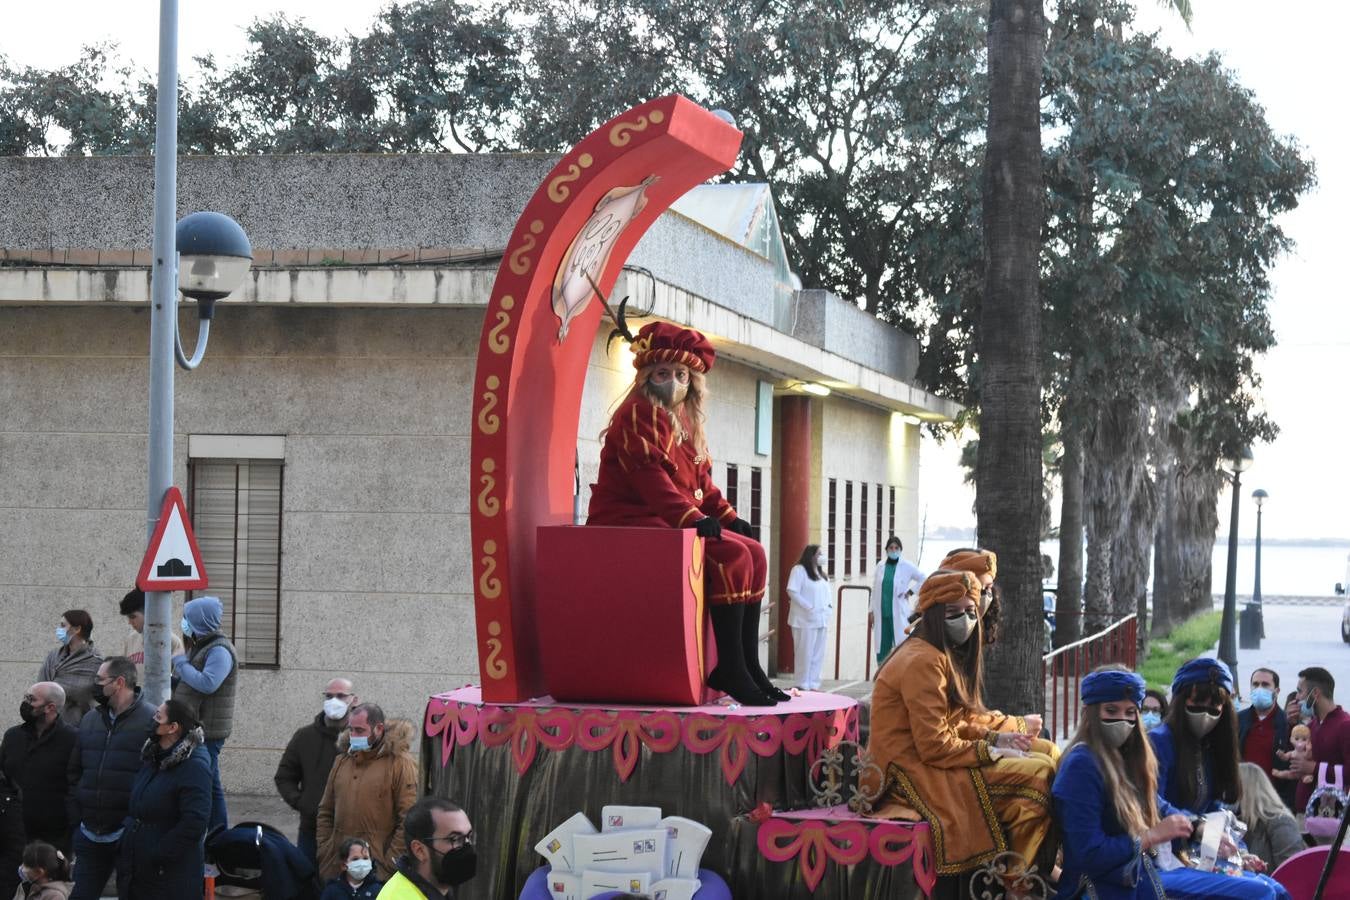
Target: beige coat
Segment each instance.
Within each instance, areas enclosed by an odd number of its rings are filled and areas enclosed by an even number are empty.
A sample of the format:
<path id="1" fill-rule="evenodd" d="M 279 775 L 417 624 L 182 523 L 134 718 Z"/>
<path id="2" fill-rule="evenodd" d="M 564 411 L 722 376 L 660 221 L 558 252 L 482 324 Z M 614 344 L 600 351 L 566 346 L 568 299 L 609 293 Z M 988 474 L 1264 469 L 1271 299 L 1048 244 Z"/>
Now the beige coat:
<path id="1" fill-rule="evenodd" d="M 389 720 L 383 739 L 370 750 L 353 753 L 349 752 L 349 733 L 344 730 L 337 739 L 339 754 L 329 775 L 317 813 L 317 836 L 320 874 L 325 881 L 338 876 L 341 870 L 340 851 L 343 841 L 350 837 L 362 838 L 369 842 L 371 854 L 381 880 L 388 880 L 394 874 L 396 861 L 406 850 L 403 828 L 403 818 L 418 798 L 418 772 L 410 750 L 413 728 L 408 720 Z"/>

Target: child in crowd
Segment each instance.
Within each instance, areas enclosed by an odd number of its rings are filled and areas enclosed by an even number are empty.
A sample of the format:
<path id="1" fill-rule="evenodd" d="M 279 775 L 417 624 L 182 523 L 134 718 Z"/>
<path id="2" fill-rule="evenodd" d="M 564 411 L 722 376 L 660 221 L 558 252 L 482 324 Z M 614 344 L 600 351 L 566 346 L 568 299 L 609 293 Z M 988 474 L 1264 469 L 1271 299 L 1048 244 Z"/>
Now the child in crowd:
<path id="1" fill-rule="evenodd" d="M 20 892 L 15 895 L 16 900 L 67 900 L 74 885 L 71 880 L 70 867 L 64 855 L 52 845 L 39 841 L 33 841 L 24 848 L 20 870 Z"/>
<path id="2" fill-rule="evenodd" d="M 372 900 L 379 894 L 383 884 L 378 878 L 374 870 L 368 842 L 360 838 L 347 838 L 341 846 L 342 872 L 325 886 L 320 900 Z"/>

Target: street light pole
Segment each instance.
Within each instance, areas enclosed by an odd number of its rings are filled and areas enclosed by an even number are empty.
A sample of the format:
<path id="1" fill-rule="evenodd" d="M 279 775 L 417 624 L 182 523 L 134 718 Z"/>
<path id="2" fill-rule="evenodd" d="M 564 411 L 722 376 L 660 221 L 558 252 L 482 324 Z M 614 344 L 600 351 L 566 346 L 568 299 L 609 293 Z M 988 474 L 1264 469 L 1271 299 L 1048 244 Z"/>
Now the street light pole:
<path id="1" fill-rule="evenodd" d="M 165 494 L 173 482 L 174 400 L 174 344 L 177 326 L 176 309 L 177 256 L 175 237 L 176 202 L 177 118 L 177 54 L 178 0 L 160 0 L 159 68 L 157 90 L 151 297 L 147 542 L 153 536 Z M 143 629 L 144 647 L 145 699 L 156 707 L 169 696 L 171 593 L 156 591 L 147 593 Z"/>
<path id="2" fill-rule="evenodd" d="M 1239 524 L 1241 473 L 1249 468 L 1253 460 L 1251 451 L 1248 447 L 1232 460 L 1231 483 L 1233 500 L 1231 506 L 1225 588 L 1218 656 L 1230 668 L 1235 683 L 1237 683 L 1236 622 L 1236 589 L 1238 534 Z"/>
<path id="3" fill-rule="evenodd" d="M 1263 489 L 1258 489 L 1252 494 L 1257 506 L 1257 516 L 1255 550 L 1255 565 L 1254 586 L 1252 598 L 1252 602 L 1258 606 L 1262 604 L 1261 581 L 1262 520 L 1263 506 L 1264 500 L 1270 495 Z"/>

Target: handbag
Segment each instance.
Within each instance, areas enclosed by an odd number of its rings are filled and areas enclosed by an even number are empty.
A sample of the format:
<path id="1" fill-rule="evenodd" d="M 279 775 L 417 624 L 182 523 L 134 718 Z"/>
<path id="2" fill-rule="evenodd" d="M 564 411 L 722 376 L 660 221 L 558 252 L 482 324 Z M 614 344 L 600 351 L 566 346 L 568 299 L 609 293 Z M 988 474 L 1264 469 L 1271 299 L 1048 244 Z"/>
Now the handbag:
<path id="1" fill-rule="evenodd" d="M 1305 812 L 1305 828 L 1309 835 L 1320 841 L 1329 841 L 1334 840 L 1350 799 L 1344 789 L 1341 766 L 1330 766 L 1334 772 L 1334 780 L 1328 780 L 1329 763 L 1319 763 L 1318 785 L 1311 794 Z"/>

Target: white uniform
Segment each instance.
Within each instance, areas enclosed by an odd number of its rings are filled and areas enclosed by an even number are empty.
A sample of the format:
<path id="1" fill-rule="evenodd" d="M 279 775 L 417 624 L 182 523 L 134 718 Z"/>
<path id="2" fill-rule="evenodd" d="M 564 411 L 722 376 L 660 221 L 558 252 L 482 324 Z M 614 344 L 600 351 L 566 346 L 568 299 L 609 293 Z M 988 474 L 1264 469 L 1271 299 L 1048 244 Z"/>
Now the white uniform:
<path id="1" fill-rule="evenodd" d="M 792 630 L 794 642 L 794 667 L 799 687 L 803 689 L 820 689 L 821 676 L 829 618 L 834 606 L 831 584 L 824 577 L 812 581 L 803 565 L 798 564 L 791 569 L 786 588 L 790 601 L 788 623 Z"/>

